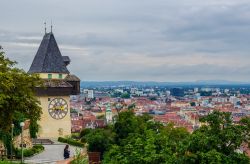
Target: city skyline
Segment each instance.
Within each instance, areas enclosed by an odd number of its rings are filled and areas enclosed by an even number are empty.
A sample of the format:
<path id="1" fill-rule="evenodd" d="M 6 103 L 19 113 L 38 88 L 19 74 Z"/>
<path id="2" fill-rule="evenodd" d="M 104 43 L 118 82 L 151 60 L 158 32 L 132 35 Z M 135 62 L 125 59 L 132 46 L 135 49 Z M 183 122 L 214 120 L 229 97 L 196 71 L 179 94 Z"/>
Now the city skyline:
<path id="1" fill-rule="evenodd" d="M 250 60 L 248 60 L 250 49 L 248 45 L 249 40 L 250 14 L 250 2 L 246 0 L 235 1 L 231 0 L 212 0 L 208 2 L 193 0 L 176 1 L 164 0 L 152 1 L 148 0 L 132 1 L 108 0 L 101 4 L 96 0 L 89 1 L 77 0 L 73 2 L 62 2 L 58 0 L 36 2 L 29 0 L 10 2 L 0 0 L 2 8 L 3 17 L 0 28 L 0 43 L 9 58 L 18 62 L 18 67 L 28 70 L 44 34 L 44 21 L 47 21 L 47 31 L 50 31 L 51 19 L 53 23 L 53 31 L 62 55 L 71 57 L 72 62 L 68 69 L 78 75 L 84 81 L 109 81 L 122 80 L 145 81 L 165 81 L 169 82 L 178 81 L 216 80 L 224 80 L 250 82 Z"/>

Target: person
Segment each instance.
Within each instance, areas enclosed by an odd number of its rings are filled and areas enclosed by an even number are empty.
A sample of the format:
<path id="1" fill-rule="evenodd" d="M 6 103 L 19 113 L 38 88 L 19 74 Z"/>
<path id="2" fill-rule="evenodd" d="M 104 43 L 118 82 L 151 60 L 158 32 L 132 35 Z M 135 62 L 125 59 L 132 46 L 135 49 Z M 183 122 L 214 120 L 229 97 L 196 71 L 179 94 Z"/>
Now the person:
<path id="1" fill-rule="evenodd" d="M 66 159 L 70 157 L 69 145 L 66 145 L 64 149 L 64 159 Z"/>

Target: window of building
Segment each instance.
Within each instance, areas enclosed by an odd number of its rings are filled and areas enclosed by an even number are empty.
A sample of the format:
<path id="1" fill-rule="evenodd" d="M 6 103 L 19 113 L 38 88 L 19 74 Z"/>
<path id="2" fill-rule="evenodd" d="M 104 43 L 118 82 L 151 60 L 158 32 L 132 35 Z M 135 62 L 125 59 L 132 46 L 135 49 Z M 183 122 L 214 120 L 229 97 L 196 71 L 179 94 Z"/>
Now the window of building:
<path id="1" fill-rule="evenodd" d="M 48 79 L 52 79 L 52 74 L 48 74 Z"/>
<path id="2" fill-rule="evenodd" d="M 62 74 L 59 74 L 59 79 L 62 79 Z"/>

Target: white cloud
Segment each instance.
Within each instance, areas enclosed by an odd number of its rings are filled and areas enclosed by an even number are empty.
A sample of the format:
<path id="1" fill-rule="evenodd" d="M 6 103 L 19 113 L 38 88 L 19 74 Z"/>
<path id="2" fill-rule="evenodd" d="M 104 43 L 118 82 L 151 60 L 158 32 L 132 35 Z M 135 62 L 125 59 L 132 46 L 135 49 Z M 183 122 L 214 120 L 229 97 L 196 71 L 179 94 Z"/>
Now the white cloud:
<path id="1" fill-rule="evenodd" d="M 2 16 L 0 34 L 0 42 L 9 57 L 19 62 L 19 66 L 27 70 L 31 63 L 41 41 L 44 31 L 43 22 L 53 20 L 54 32 L 62 54 L 70 56 L 72 61 L 69 67 L 72 73 L 76 74 L 84 80 L 147 80 L 170 81 L 181 81 L 209 79 L 217 79 L 250 81 L 249 75 L 250 70 L 249 66 L 250 38 L 250 4 L 249 0 L 211 0 L 207 1 L 195 0 L 136 0 L 107 0 L 103 1 L 95 0 L 76 0 L 72 1 L 48 0 L 37 2 L 30 0 L 17 1 L 13 2 L 0 0 Z"/>

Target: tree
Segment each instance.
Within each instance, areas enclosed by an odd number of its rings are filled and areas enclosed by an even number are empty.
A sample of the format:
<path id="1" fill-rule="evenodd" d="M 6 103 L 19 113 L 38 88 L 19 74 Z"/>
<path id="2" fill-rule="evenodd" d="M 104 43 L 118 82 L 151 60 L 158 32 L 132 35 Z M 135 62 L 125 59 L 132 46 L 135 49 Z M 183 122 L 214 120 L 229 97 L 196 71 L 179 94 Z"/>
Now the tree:
<path id="1" fill-rule="evenodd" d="M 154 121 L 150 115 L 135 116 L 133 112 L 128 110 L 120 113 L 115 124 L 110 127 L 108 132 L 97 130 L 93 133 L 89 132 L 87 134 L 87 141 L 89 145 L 89 150 L 99 151 L 104 154 L 102 163 L 114 164 L 119 163 L 123 163 L 127 164 L 132 163 L 144 164 L 173 163 L 178 163 L 182 164 L 189 163 L 193 164 L 204 163 L 224 163 L 228 164 L 235 163 L 250 163 L 249 158 L 244 154 L 238 153 L 238 150 L 242 144 L 247 144 L 250 138 L 250 118 L 243 118 L 238 125 L 232 123 L 231 113 L 227 113 L 215 111 L 207 116 L 200 119 L 200 120 L 204 125 L 200 128 L 196 130 L 191 134 L 184 128 L 180 127 L 176 127 L 171 123 L 164 125 L 162 123 Z"/>
<path id="2" fill-rule="evenodd" d="M 137 133 L 133 135 L 130 135 L 122 145 L 113 145 L 109 151 L 105 154 L 104 163 L 133 163 L 144 164 L 142 163 L 151 164 L 156 164 L 168 161 L 168 162 L 172 161 L 173 163 L 173 154 L 170 150 L 166 145 L 166 138 L 161 138 L 163 137 L 158 135 L 152 130 L 146 130 L 144 134 L 139 134 Z"/>
<path id="3" fill-rule="evenodd" d="M 148 115 L 136 116 L 130 111 L 121 112 L 117 121 L 114 126 L 114 130 L 118 139 L 114 140 L 116 141 L 105 154 L 104 157 L 103 163 L 134 163 L 143 164 L 174 163 L 176 160 L 176 152 L 178 143 L 186 138 L 190 134 L 183 128 L 174 128 L 173 124 L 168 124 L 167 126 L 163 126 L 161 123 L 153 121 L 151 116 Z"/>
<path id="4" fill-rule="evenodd" d="M 101 154 L 101 158 L 103 157 L 103 153 L 108 150 L 110 146 L 113 141 L 113 135 L 110 129 L 91 129 L 87 131 L 85 131 L 85 134 L 82 133 L 83 136 L 87 142 L 88 143 L 87 150 L 91 152 L 100 152 Z"/>
<path id="5" fill-rule="evenodd" d="M 201 91 L 200 94 L 202 96 L 211 96 L 212 95 L 212 91 Z"/>
<path id="6" fill-rule="evenodd" d="M 245 143 L 248 143 L 250 134 L 249 126 L 250 118 L 244 118 L 239 125 L 233 124 L 231 117 L 231 113 L 222 112 L 214 111 L 214 112 L 205 117 L 200 119 L 201 122 L 205 123 L 202 127 L 193 132 L 187 140 L 183 144 L 182 150 L 184 150 L 180 153 L 180 158 L 187 163 L 199 163 L 203 161 L 203 163 L 250 163 L 249 158 L 245 154 L 241 154 L 236 151 Z"/>
<path id="7" fill-rule="evenodd" d="M 190 102 L 190 106 L 196 106 L 196 103 L 194 102 Z"/>
<path id="8" fill-rule="evenodd" d="M 16 117 L 20 114 L 24 115 L 25 119 L 30 119 L 32 126 L 31 126 L 33 130 L 37 130 L 36 124 L 40 117 L 41 113 L 41 109 L 39 105 L 39 101 L 36 99 L 34 89 L 36 86 L 41 85 L 41 81 L 37 75 L 31 75 L 20 69 L 13 67 L 17 63 L 10 60 L 4 56 L 4 52 L 0 48 L 0 130 L 2 135 L 0 137 L 4 135 L 9 135 L 12 123 L 18 124 L 15 126 L 19 126 L 19 123 L 15 122 L 19 119 Z"/>
<path id="9" fill-rule="evenodd" d="M 127 92 L 123 92 L 125 93 L 121 94 L 121 98 L 128 99 L 130 98 L 130 94 Z"/>
<path id="10" fill-rule="evenodd" d="M 157 97 L 149 97 L 149 100 L 154 101 L 158 100 L 157 99 Z"/>
<path id="11" fill-rule="evenodd" d="M 135 133 L 138 129 L 138 124 L 133 112 L 131 111 L 125 111 L 127 112 L 122 112 L 118 115 L 118 119 L 115 124 L 113 129 L 116 134 L 116 137 L 115 137 L 117 141 L 125 138 L 128 137 L 129 133 Z"/>
<path id="12" fill-rule="evenodd" d="M 111 95 L 111 97 L 116 98 L 117 97 L 121 97 L 122 93 L 120 92 L 114 91 Z"/>

